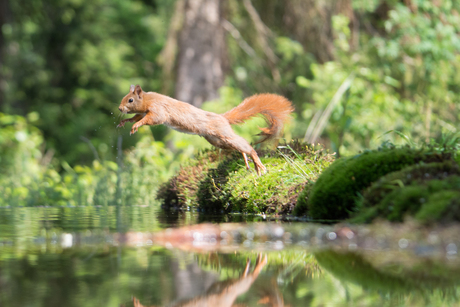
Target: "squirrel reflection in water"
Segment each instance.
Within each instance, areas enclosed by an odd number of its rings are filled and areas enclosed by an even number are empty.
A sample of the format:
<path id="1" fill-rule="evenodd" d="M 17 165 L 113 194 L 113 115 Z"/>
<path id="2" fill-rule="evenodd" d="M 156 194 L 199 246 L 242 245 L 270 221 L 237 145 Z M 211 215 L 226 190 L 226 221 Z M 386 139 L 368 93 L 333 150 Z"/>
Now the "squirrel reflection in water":
<path id="1" fill-rule="evenodd" d="M 237 279 L 228 280 L 214 283 L 205 294 L 196 297 L 170 306 L 172 307 L 217 306 L 226 307 L 234 306 L 233 304 L 237 297 L 247 292 L 257 278 L 261 271 L 267 263 L 267 255 L 263 256 L 259 254 L 253 272 L 250 272 L 250 260 L 247 261 L 245 269 L 242 276 Z M 279 293 L 276 291 L 278 293 L 272 295 L 268 294 L 260 300 L 260 304 L 268 304 L 271 306 L 284 306 L 283 300 Z M 154 305 L 148 306 L 142 305 L 138 299 L 134 297 L 133 302 L 135 307 L 155 307 Z"/>

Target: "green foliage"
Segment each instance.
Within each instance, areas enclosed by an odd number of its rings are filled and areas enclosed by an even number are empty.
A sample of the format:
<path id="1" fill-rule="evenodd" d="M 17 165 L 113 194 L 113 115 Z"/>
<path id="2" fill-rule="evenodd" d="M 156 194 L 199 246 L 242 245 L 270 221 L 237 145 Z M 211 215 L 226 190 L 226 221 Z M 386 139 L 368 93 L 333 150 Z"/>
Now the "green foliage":
<path id="1" fill-rule="evenodd" d="M 165 127 L 152 128 L 156 143 L 152 139 L 146 126 L 132 137 L 128 137 L 129 129 L 116 129 L 116 107 L 131 84 L 139 83 L 147 90 L 160 91 L 165 88 L 163 73 L 158 60 L 168 38 L 169 20 L 174 10 L 175 1 L 157 0 L 109 1 L 51 0 L 6 1 L 12 16 L 2 26 L 0 86 L 1 111 L 7 114 L 23 114 L 36 128 L 15 128 L 0 138 L 3 153 L 0 157 L 5 193 L 22 203 L 28 193 L 25 188 L 31 182 L 38 182 L 35 188 L 47 191 L 38 199 L 45 199 L 50 195 L 61 204 L 67 204 L 72 195 L 87 191 L 90 182 L 97 191 L 71 203 L 85 203 L 89 195 L 102 195 L 105 190 L 111 195 L 118 189 L 118 182 L 129 182 L 130 189 L 123 192 L 130 199 L 138 199 L 142 193 L 150 193 L 146 179 L 140 175 L 140 168 L 154 186 L 165 179 L 184 157 L 191 157 L 194 150 L 211 148 L 204 139 L 175 132 L 168 134 Z M 319 139 L 339 155 L 352 155 L 364 148 L 373 148 L 376 142 L 393 137 L 385 131 L 399 131 L 399 144 L 405 143 L 405 136 L 410 136 L 414 142 L 439 140 L 444 132 L 456 133 L 460 127 L 459 106 L 460 98 L 460 41 L 459 2 L 453 0 L 404 2 L 392 0 L 352 1 L 352 11 L 333 8 L 316 0 L 309 1 L 310 6 L 301 1 L 277 2 L 252 1 L 263 23 L 262 30 L 256 26 L 243 2 L 230 0 L 222 7 L 226 20 L 240 33 L 228 32 L 227 46 L 228 64 L 227 78 L 219 101 L 205 103 L 204 109 L 222 113 L 235 106 L 245 97 L 258 92 L 274 92 L 287 96 L 296 107 L 293 122 L 285 128 L 286 140 L 304 136 L 306 131 L 317 130 Z M 123 136 L 123 149 L 128 149 L 140 142 L 128 156 L 122 172 L 116 164 L 118 135 Z M 238 134 L 249 140 L 255 140 L 254 135 L 263 120 L 255 119 L 243 126 L 234 128 Z M 329 57 L 321 58 L 308 41 L 311 33 L 317 35 L 321 53 L 329 53 Z M 22 168 L 36 175 L 26 175 L 20 180 L 8 174 L 18 174 Z M 289 162 L 299 176 L 302 171 L 296 159 Z M 314 119 L 326 112 L 324 126 Z M 304 18 L 316 11 L 321 18 Z M 110 203 L 111 196 L 104 200 L 98 199 L 96 203 Z M 299 12 L 306 12 L 300 21 L 295 14 Z M 310 196 L 304 191 L 300 204 Z M 69 193 L 68 184 L 79 186 Z M 88 179 L 93 175 L 98 177 L 97 183 Z M 146 182 L 145 188 L 137 190 L 141 182 Z M 167 142 L 171 151 L 158 142 Z M 254 196 L 266 201 L 263 194 Z M 87 178 L 79 183 L 77 176 Z"/>
<path id="2" fill-rule="evenodd" d="M 452 221 L 458 219 L 457 208 L 454 192 L 459 188 L 458 179 L 460 172 L 458 164 L 454 160 L 457 156 L 457 145 L 448 141 L 443 144 L 431 144 L 421 149 L 385 147 L 377 151 L 369 151 L 356 156 L 339 159 L 323 172 L 312 188 L 305 189 L 300 195 L 298 202 L 301 206 L 295 211 L 301 214 L 305 214 L 304 202 L 308 204 L 309 215 L 316 219 L 330 220 L 351 218 L 350 222 L 359 223 L 369 222 L 377 218 L 383 218 L 393 221 L 402 222 L 406 215 L 416 216 L 423 222 L 432 221 L 438 218 L 447 221 Z M 443 199 L 439 194 L 431 200 L 431 195 L 442 191 L 447 193 Z M 434 212 L 437 208 L 437 213 L 429 217 L 427 212 Z M 438 206 L 432 205 L 438 201 L 443 202 Z M 422 213 L 418 213 L 423 205 Z M 423 207 L 427 201 L 428 205 Z"/>
<path id="3" fill-rule="evenodd" d="M 360 12 L 359 24 L 364 25 L 367 30 L 351 33 L 346 16 L 334 16 L 332 20 L 335 36 L 336 60 L 322 64 L 314 63 L 311 66 L 312 79 L 308 78 L 308 73 L 303 77 L 297 78 L 297 85 L 311 91 L 313 104 L 305 103 L 302 108 L 302 117 L 308 119 L 324 109 L 345 78 L 353 73 L 355 77 L 348 93 L 334 109 L 323 136 L 331 140 L 333 150 L 348 154 L 364 148 L 372 147 L 377 137 L 383 134 L 386 130 L 396 129 L 414 137 L 414 141 L 427 140 L 432 137 L 439 137 L 442 131 L 456 132 L 459 126 L 458 110 L 459 94 L 459 84 L 460 28 L 458 13 L 460 9 L 458 1 L 445 0 L 435 3 L 428 1 L 418 1 L 408 6 L 396 1 L 383 4 L 388 6 L 388 18 L 377 19 L 374 11 L 381 1 L 353 1 L 353 8 Z M 351 34 L 356 35 L 353 40 Z"/>
<path id="4" fill-rule="evenodd" d="M 2 75 L 8 82 L 5 88 L 5 100 L 0 111 L 11 113 L 36 112 L 41 116 L 35 125 L 42 130 L 47 141 L 46 146 L 55 150 L 57 156 L 63 159 L 73 166 L 78 163 L 90 164 L 93 159 L 93 153 L 81 140 L 81 136 L 91 140 L 102 158 L 114 159 L 116 151 L 112 149 L 116 143 L 117 135 L 115 127 L 116 118 L 113 114 L 122 98 L 128 91 L 130 84 L 140 83 L 147 89 L 158 89 L 161 85 L 161 71 L 156 63 L 156 58 L 163 46 L 168 26 L 167 21 L 174 3 L 160 0 L 153 2 L 141 1 L 103 0 L 87 1 L 55 0 L 51 1 L 39 0 L 8 1 L 13 17 L 12 22 L 5 25 L 5 60 Z M 125 141 L 125 148 L 134 145 L 137 136 Z"/>
<path id="5" fill-rule="evenodd" d="M 0 113 L 0 166 L 3 176 L 0 176 L 0 192 L 3 196 L 0 200 L 0 206 L 67 206 L 112 205 L 116 204 L 127 205 L 142 205 L 155 203 L 158 181 L 165 181 L 177 167 L 181 160 L 180 156 L 176 158 L 176 163 L 171 163 L 174 158 L 172 153 L 164 147 L 163 143 L 154 141 L 151 134 L 144 134 L 138 143 L 136 149 L 119 158 L 119 164 L 109 161 L 94 160 L 91 166 L 78 165 L 71 167 L 67 162 L 62 162 L 61 169 L 53 167 L 48 153 L 42 154 L 43 138 L 38 129 L 31 124 L 31 120 L 36 119 L 36 113 L 29 114 L 29 120 L 17 115 L 13 116 L 5 115 Z"/>
<path id="6" fill-rule="evenodd" d="M 295 173 L 295 169 L 282 158 L 265 158 L 261 160 L 270 170 L 267 174 L 259 177 L 254 173 L 248 174 L 246 168 L 241 168 L 233 173 L 229 177 L 224 192 L 228 194 L 228 200 L 231 210 L 235 212 L 256 213 L 279 213 L 282 211 L 292 211 L 282 206 L 290 206 L 292 202 L 289 198 L 294 193 L 299 193 L 302 187 L 297 191 L 296 187 L 304 182 L 303 178 Z M 291 191 L 290 187 L 296 189 Z"/>
<path id="7" fill-rule="evenodd" d="M 6 179 L 10 176 L 27 171 L 37 172 L 39 168 L 39 162 L 42 157 L 39 147 L 43 142 L 43 137 L 40 131 L 30 123 L 37 121 L 38 113 L 32 113 L 28 114 L 28 119 L 15 115 L 7 115 L 0 112 L 0 171 L 3 175 L 0 179 Z"/>

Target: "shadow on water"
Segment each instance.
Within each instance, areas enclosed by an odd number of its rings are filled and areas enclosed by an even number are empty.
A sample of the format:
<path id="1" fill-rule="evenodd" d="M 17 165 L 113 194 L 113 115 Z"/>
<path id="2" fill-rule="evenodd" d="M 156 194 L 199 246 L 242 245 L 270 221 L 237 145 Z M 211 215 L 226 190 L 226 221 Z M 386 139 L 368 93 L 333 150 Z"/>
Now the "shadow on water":
<path id="1" fill-rule="evenodd" d="M 456 247 L 459 243 L 459 228 L 428 230 L 380 225 L 372 228 L 345 226 L 330 226 L 301 223 L 261 223 L 265 220 L 259 216 L 202 216 L 192 213 L 162 212 L 150 207 L 107 207 L 92 208 L 20 208 L 0 210 L 0 306 L 207 306 L 376 306 L 459 306 L 460 268 Z M 174 226 L 174 231 L 163 229 Z M 214 223 L 196 225 L 205 222 Z"/>

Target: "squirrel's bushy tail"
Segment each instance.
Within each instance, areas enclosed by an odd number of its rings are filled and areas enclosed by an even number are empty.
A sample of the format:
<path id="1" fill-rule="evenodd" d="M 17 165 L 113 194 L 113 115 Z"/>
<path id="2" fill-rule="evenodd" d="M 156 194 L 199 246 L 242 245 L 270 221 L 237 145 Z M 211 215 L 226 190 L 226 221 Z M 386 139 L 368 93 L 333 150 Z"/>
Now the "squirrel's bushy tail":
<path id="1" fill-rule="evenodd" d="M 289 119 L 290 113 L 294 111 L 294 108 L 289 100 L 282 96 L 274 94 L 259 94 L 246 98 L 241 104 L 222 115 L 232 124 L 239 124 L 258 114 L 261 114 L 269 125 L 267 128 L 260 128 L 264 137 L 256 143 L 260 143 L 272 138 L 278 137 L 282 131 L 284 123 Z"/>

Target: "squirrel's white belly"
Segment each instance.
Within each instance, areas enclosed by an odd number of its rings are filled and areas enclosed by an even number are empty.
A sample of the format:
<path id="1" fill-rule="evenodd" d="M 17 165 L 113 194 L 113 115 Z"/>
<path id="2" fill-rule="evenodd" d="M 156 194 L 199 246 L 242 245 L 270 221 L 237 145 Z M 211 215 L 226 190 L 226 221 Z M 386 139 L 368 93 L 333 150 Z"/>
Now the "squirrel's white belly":
<path id="1" fill-rule="evenodd" d="M 167 126 L 172 129 L 183 133 L 195 135 L 197 133 L 192 132 L 188 130 L 186 130 L 181 127 L 174 126 L 170 124 L 164 124 Z"/>

